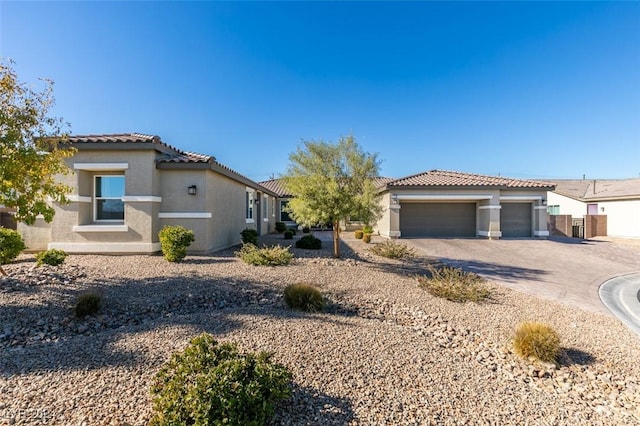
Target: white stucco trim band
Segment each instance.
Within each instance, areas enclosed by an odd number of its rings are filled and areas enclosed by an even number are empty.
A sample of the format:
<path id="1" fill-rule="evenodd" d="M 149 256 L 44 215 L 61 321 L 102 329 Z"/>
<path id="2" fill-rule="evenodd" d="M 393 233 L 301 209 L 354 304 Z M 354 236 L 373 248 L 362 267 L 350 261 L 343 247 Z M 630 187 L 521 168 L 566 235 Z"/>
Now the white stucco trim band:
<path id="1" fill-rule="evenodd" d="M 73 232 L 81 233 L 82 232 L 128 232 L 129 229 L 127 225 L 108 225 L 81 225 L 73 226 Z"/>
<path id="2" fill-rule="evenodd" d="M 70 200 L 68 201 L 74 202 L 91 203 L 92 201 L 92 197 L 90 196 L 84 196 L 73 194 L 66 197 Z"/>
<path id="3" fill-rule="evenodd" d="M 539 210 L 546 210 L 547 208 L 547 206 L 534 206 L 534 209 Z"/>
<path id="4" fill-rule="evenodd" d="M 542 231 L 534 230 L 534 236 L 539 237 L 547 237 L 550 235 L 549 231 Z"/>
<path id="5" fill-rule="evenodd" d="M 161 247 L 159 242 L 153 243 L 109 243 L 105 242 L 95 243 L 74 243 L 54 242 L 48 244 L 48 249 L 60 249 L 70 253 L 115 253 L 121 254 L 132 253 L 152 253 L 160 251 Z"/>
<path id="6" fill-rule="evenodd" d="M 504 195 L 500 196 L 500 201 L 542 201 L 543 197 L 542 196 L 526 195 Z"/>
<path id="7" fill-rule="evenodd" d="M 486 206 L 480 206 L 477 208 L 481 210 L 490 209 L 494 209 L 499 210 L 503 207 L 499 205 L 488 205 Z"/>
<path id="8" fill-rule="evenodd" d="M 493 238 L 498 238 L 502 237 L 502 235 L 501 231 L 488 231 L 478 230 L 478 236 Z"/>
<path id="9" fill-rule="evenodd" d="M 72 167 L 76 170 L 95 171 L 120 171 L 129 169 L 128 163 L 74 163 Z"/>
<path id="10" fill-rule="evenodd" d="M 212 212 L 159 212 L 158 217 L 162 219 L 208 219 L 212 218 Z"/>
<path id="11" fill-rule="evenodd" d="M 431 194 L 398 194 L 396 198 L 400 201 L 437 201 L 441 200 L 450 201 L 463 201 L 488 200 L 493 198 L 493 196 L 489 194 L 459 194 L 455 195 L 453 194 L 449 195 Z"/>
<path id="12" fill-rule="evenodd" d="M 162 198 L 158 196 L 140 196 L 126 195 L 122 197 L 122 201 L 125 202 L 151 202 L 160 203 L 162 200 Z"/>

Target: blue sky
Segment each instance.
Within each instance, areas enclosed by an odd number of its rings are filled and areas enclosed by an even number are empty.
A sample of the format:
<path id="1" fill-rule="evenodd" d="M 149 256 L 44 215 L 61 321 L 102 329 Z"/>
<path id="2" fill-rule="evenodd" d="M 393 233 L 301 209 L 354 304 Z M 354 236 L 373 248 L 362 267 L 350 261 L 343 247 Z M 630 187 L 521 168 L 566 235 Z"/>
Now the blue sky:
<path id="1" fill-rule="evenodd" d="M 526 178 L 624 178 L 640 176 L 640 2 L 393 2 L 118 2 L 0 1 L 0 56 L 12 58 L 21 81 L 37 83 L 38 76 L 55 80 L 56 114 L 71 123 L 72 134 L 139 132 L 153 134 L 182 149 L 213 155 L 221 162 L 259 182 L 285 172 L 289 154 L 304 140 L 334 140 L 351 132 L 366 151 L 379 154 L 382 176 L 400 177 L 432 169 L 441 169 Z"/>

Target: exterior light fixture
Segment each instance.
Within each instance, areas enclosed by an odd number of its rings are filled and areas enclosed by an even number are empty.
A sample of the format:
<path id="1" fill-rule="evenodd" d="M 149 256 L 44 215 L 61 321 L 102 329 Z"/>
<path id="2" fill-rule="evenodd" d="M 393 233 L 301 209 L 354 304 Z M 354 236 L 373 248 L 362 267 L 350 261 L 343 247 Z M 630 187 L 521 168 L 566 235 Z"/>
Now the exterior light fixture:
<path id="1" fill-rule="evenodd" d="M 193 195 L 195 196 L 197 192 L 197 188 L 196 185 L 192 185 L 188 187 L 188 193 L 189 195 Z"/>
<path id="2" fill-rule="evenodd" d="M 541 202 L 541 203 L 543 206 L 547 205 L 547 201 L 546 199 L 542 199 Z"/>
<path id="3" fill-rule="evenodd" d="M 398 204 L 398 196 L 397 194 L 393 194 L 391 195 L 391 199 L 393 203 L 394 204 Z"/>

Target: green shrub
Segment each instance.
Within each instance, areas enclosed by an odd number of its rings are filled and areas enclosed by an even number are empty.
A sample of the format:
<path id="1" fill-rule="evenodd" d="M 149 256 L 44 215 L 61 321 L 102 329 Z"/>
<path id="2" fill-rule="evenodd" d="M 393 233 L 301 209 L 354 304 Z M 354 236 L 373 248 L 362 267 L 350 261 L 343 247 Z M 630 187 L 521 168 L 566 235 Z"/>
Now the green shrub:
<path id="1" fill-rule="evenodd" d="M 286 231 L 287 229 L 287 227 L 285 223 L 283 222 L 276 222 L 275 225 L 275 229 L 278 233 L 282 233 Z"/>
<path id="2" fill-rule="evenodd" d="M 293 235 L 296 235 L 297 233 L 297 229 L 294 227 L 289 227 L 288 230 L 289 231 L 293 233 Z"/>
<path id="3" fill-rule="evenodd" d="M 362 238 L 363 242 L 367 243 L 367 244 L 371 242 L 372 234 L 370 233 L 364 233 Z"/>
<path id="4" fill-rule="evenodd" d="M 431 277 L 416 277 L 420 286 L 427 289 L 432 295 L 456 302 L 465 302 L 467 301 L 480 302 L 489 297 L 491 292 L 484 286 L 485 279 L 472 272 L 466 272 L 459 268 L 445 267 L 437 268 L 429 267 Z"/>
<path id="5" fill-rule="evenodd" d="M 83 318 L 89 315 L 94 315 L 99 311 L 102 299 L 101 295 L 95 292 L 88 292 L 80 295 L 76 300 L 74 307 L 74 312 L 78 318 Z"/>
<path id="6" fill-rule="evenodd" d="M 166 226 L 158 232 L 161 245 L 161 249 L 166 260 L 170 262 L 180 261 L 186 257 L 186 248 L 196 239 L 193 231 L 189 230 L 182 226 Z"/>
<path id="7" fill-rule="evenodd" d="M 290 382 L 293 376 L 286 367 L 272 361 L 272 354 L 264 352 L 241 354 L 234 343 L 219 343 L 210 335 L 205 333 L 194 338 L 183 351 L 172 354 L 169 360 L 157 373 L 150 389 L 153 400 L 153 416 L 149 424 L 154 426 L 167 425 L 265 425 L 273 415 L 276 403 L 291 396 Z"/>
<path id="8" fill-rule="evenodd" d="M 310 233 L 311 229 L 309 228 L 311 227 L 305 226 L 302 228 L 302 232 L 306 234 Z"/>
<path id="9" fill-rule="evenodd" d="M 22 236 L 15 230 L 0 227 L 0 264 L 6 264 L 18 257 L 18 255 L 26 248 Z"/>
<path id="10" fill-rule="evenodd" d="M 268 247 L 266 246 L 259 248 L 252 244 L 244 244 L 240 250 L 236 254 L 246 263 L 258 266 L 276 266 L 287 265 L 291 262 L 293 255 L 289 250 L 290 246 L 284 247 L 277 245 Z"/>
<path id="11" fill-rule="evenodd" d="M 43 251 L 36 254 L 37 265 L 40 266 L 46 264 L 52 266 L 56 266 L 61 265 L 66 260 L 67 254 L 65 251 L 57 249 L 51 249 L 49 250 Z"/>
<path id="12" fill-rule="evenodd" d="M 257 230 L 249 228 L 245 228 L 241 233 L 241 238 L 243 243 L 246 244 L 252 244 L 256 245 L 257 243 L 258 238 L 258 234 Z"/>
<path id="13" fill-rule="evenodd" d="M 363 227 L 363 234 L 373 234 L 373 228 L 371 226 L 367 225 Z"/>
<path id="14" fill-rule="evenodd" d="M 377 255 L 388 258 L 395 259 L 405 258 L 412 257 L 416 255 L 415 249 L 412 248 L 403 243 L 397 242 L 393 240 L 385 240 L 384 242 L 376 244 L 369 250 Z"/>
<path id="15" fill-rule="evenodd" d="M 294 232 L 288 229 L 284 233 L 284 239 L 293 239 Z"/>
<path id="16" fill-rule="evenodd" d="M 362 239 L 364 234 L 362 230 L 357 230 L 353 232 L 356 239 Z"/>
<path id="17" fill-rule="evenodd" d="M 318 312 L 323 310 L 325 305 L 324 299 L 319 289 L 311 285 L 303 283 L 298 284 L 292 284 L 285 288 L 284 293 L 284 299 L 287 306 L 293 309 L 310 312 Z"/>
<path id="18" fill-rule="evenodd" d="M 537 322 L 523 322 L 517 327 L 513 343 L 516 354 L 526 359 L 531 358 L 545 362 L 556 362 L 560 349 L 560 340 L 558 335 L 553 328 L 545 324 Z"/>
<path id="19" fill-rule="evenodd" d="M 295 244 L 297 248 L 308 249 L 322 249 L 322 244 L 321 240 L 312 235 L 306 235 L 299 239 Z"/>

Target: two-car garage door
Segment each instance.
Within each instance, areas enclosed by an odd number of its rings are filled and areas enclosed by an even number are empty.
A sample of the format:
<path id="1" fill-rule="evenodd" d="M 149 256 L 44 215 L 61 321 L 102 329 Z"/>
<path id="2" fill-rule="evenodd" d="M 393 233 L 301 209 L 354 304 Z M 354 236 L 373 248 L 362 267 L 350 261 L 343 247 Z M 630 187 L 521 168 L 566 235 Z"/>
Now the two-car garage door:
<path id="1" fill-rule="evenodd" d="M 400 230 L 403 237 L 476 237 L 476 203 L 434 203 L 402 203 L 400 211 Z"/>
<path id="2" fill-rule="evenodd" d="M 400 215 L 400 229 L 402 237 L 433 237 L 437 238 L 450 237 L 458 238 L 463 237 L 477 237 L 476 215 L 477 209 L 476 203 L 467 203 L 463 202 L 451 203 L 426 202 L 418 203 L 405 202 L 401 204 Z M 510 202 L 502 203 L 500 211 L 500 228 L 503 237 L 532 237 L 532 203 L 524 203 Z"/>

